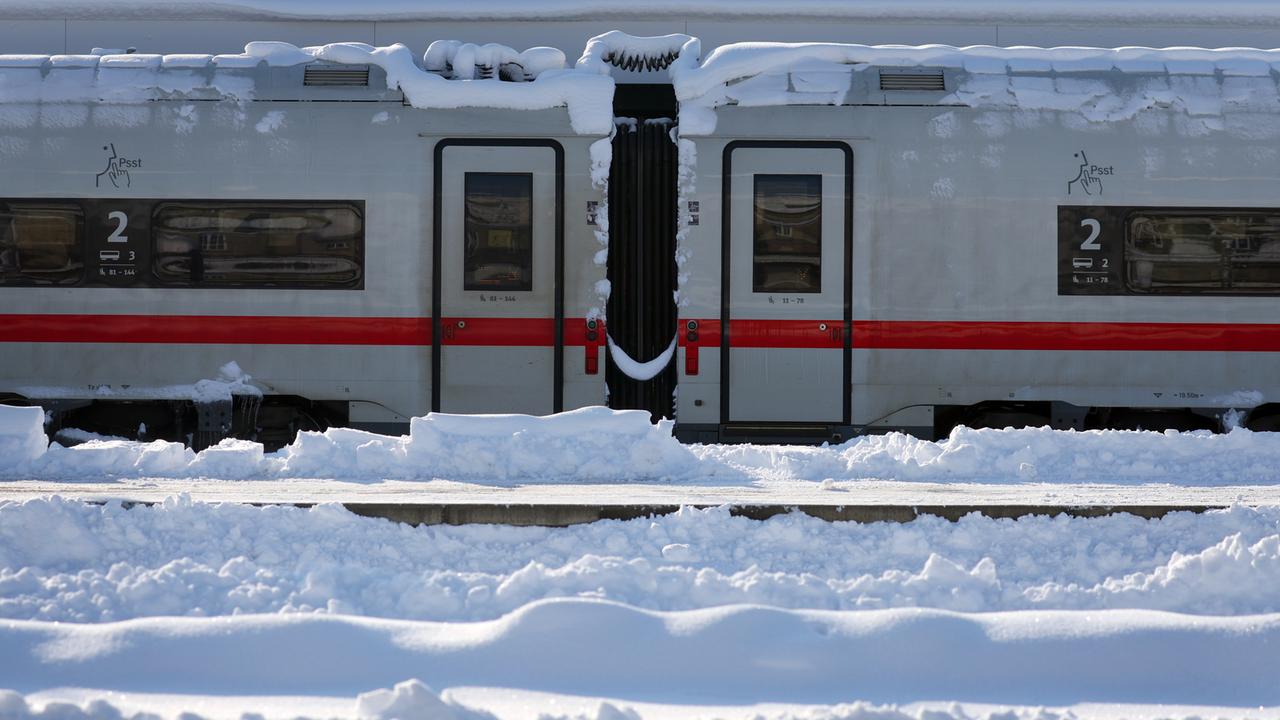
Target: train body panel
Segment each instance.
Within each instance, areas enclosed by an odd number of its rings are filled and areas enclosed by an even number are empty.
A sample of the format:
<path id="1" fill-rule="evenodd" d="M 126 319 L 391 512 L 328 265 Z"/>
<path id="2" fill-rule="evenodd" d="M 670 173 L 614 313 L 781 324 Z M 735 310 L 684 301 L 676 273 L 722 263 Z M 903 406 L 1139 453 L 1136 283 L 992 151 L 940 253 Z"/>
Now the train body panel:
<path id="1" fill-rule="evenodd" d="M 839 107 L 720 107 L 714 136 L 697 139 L 699 207 L 714 207 L 723 183 L 724 157 L 744 138 L 797 143 L 841 138 L 854 156 L 852 285 L 853 425 L 875 425 L 907 407 L 1007 401 L 1058 401 L 1082 406 L 1204 407 L 1271 402 L 1277 397 L 1277 357 L 1265 352 L 1233 352 L 1230 341 L 1216 343 L 1205 335 L 1222 325 L 1269 325 L 1274 317 L 1273 296 L 1060 295 L 1059 208 L 1170 208 L 1265 208 L 1273 206 L 1280 182 L 1273 160 L 1280 126 L 1275 116 L 1246 110 L 1219 119 L 1228 129 L 1211 129 L 1177 109 L 1150 108 L 1131 119 L 1087 124 L 1073 111 L 860 105 Z M 718 286 L 723 228 L 716 213 L 705 213 L 689 231 L 685 317 L 720 317 Z M 735 262 L 750 262 L 751 231 L 730 230 Z M 1079 185 L 1082 157 L 1100 174 L 1089 193 Z M 703 422 L 718 422 L 716 398 L 704 396 L 701 415 Z M 1077 225 L 1079 246 L 1088 240 L 1090 227 Z M 797 319 L 803 314 L 782 308 L 778 318 Z M 1123 243 L 1122 237 L 1103 237 L 1094 243 Z M 1075 248 L 1078 263 L 1095 254 Z"/>
<path id="2" fill-rule="evenodd" d="M 433 408 L 433 171 L 437 147 L 492 156 L 488 163 L 454 163 L 459 168 L 492 176 L 526 173 L 534 181 L 538 206 L 534 287 L 505 292 L 483 279 L 463 289 L 462 225 L 448 227 L 444 308 L 455 324 L 485 314 L 476 303 L 500 307 L 513 296 L 538 295 L 537 306 L 505 315 L 516 321 L 517 340 L 505 339 L 476 358 L 475 344 L 449 326 L 445 351 L 453 399 L 446 394 L 443 409 L 544 412 L 601 403 L 605 395 L 601 375 L 585 373 L 582 332 L 568 334 L 579 350 L 557 379 L 552 362 L 555 312 L 577 319 L 576 330 L 600 303 L 596 285 L 605 271 L 592 260 L 601 246 L 579 212 L 571 225 L 553 220 L 570 198 L 577 209 L 602 196 L 590 179 L 589 138 L 574 134 L 562 109 L 508 115 L 474 109 L 426 111 L 408 107 L 398 97 L 368 101 L 180 100 L 117 104 L 103 102 L 15 103 L 4 106 L 3 153 L 6 176 L 0 180 L 0 198 L 9 204 L 73 209 L 88 239 L 82 262 L 87 280 L 64 287 L 0 282 L 0 302 L 7 310 L 0 393 L 40 401 L 200 400 L 197 381 L 217 377 L 221 365 L 234 360 L 264 393 L 344 405 L 345 421 L 373 428 L 398 427 Z M 358 275 L 328 289 L 305 280 L 299 290 L 278 278 L 199 286 L 196 281 L 165 283 L 150 277 L 164 260 L 149 239 L 162 231 L 149 225 L 170 206 L 244 204 L 309 209 L 329 202 L 354 204 L 361 219 Z M 232 231 L 200 235 L 207 275 Z M 461 213 L 464 173 L 449 169 L 443 199 Z M 533 165 L 505 144 L 530 138 L 548 154 Z M 556 244 L 569 248 L 574 262 L 555 272 L 550 252 Z M 300 94 L 299 89 L 274 87 L 259 75 L 259 96 Z M 511 242 L 510 229 L 490 228 L 491 232 Z M 517 402 L 520 387 L 537 400 Z"/>
<path id="3" fill-rule="evenodd" d="M 819 53 L 794 67 L 757 61 L 741 74 L 715 68 L 736 61 L 733 48 L 692 71 L 672 65 L 679 103 L 619 122 L 612 141 L 597 121 L 615 87 L 583 64 L 530 82 L 491 81 L 506 108 L 477 108 L 447 80 L 415 65 L 416 77 L 364 47 L 299 50 L 274 46 L 221 60 L 145 57 L 0 59 L 0 75 L 23 79 L 0 107 L 0 210 L 4 215 L 0 397 L 74 413 L 93 403 L 168 401 L 221 407 L 198 427 L 250 435 L 259 403 L 294 403 L 307 418 L 273 410 L 294 428 L 339 423 L 392 431 L 426 411 L 547 413 L 609 401 L 673 415 L 686 439 L 826 439 L 891 428 L 931 435 L 955 424 L 1048 423 L 1062 427 L 1216 424 L 1222 412 L 1280 404 L 1280 325 L 1271 320 L 1280 285 L 1276 88 L 1267 51 L 1152 51 L 1159 59 L 1076 49 L 1064 55 L 993 49 L 764 48 L 766 52 Z M 641 44 L 670 63 L 697 42 L 679 37 Z M 112 95 L 135 66 L 151 68 L 155 89 Z M 86 67 L 92 93 L 79 98 L 71 90 Z M 185 62 L 208 64 L 194 90 Z M 20 232 L 40 240 L 24 250 L 14 243 Z"/>

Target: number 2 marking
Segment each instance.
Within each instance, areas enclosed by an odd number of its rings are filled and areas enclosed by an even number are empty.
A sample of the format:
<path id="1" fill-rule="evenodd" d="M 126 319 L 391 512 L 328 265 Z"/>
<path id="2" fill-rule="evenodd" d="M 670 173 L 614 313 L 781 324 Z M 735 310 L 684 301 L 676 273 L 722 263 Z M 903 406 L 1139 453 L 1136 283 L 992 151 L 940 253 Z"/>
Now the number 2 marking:
<path id="1" fill-rule="evenodd" d="M 128 221 L 127 214 L 121 211 L 110 211 L 107 216 L 109 220 L 116 220 L 117 226 L 107 239 L 108 243 L 128 243 L 128 237 L 122 234 L 127 229 Z"/>
<path id="2" fill-rule="evenodd" d="M 1081 221 L 1081 227 L 1086 227 L 1090 228 L 1090 235 L 1080 244 L 1080 249 L 1093 251 L 1102 250 L 1101 246 L 1097 241 L 1100 231 L 1100 223 L 1097 219 L 1087 218 Z"/>

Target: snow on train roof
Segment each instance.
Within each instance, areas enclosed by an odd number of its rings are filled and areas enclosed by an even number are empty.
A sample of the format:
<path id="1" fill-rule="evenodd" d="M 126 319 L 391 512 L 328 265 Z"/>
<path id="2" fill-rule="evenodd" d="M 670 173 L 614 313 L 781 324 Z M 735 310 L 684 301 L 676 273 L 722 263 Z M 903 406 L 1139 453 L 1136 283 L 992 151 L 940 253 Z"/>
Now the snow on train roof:
<path id="1" fill-rule="evenodd" d="M 301 48 L 282 42 L 253 42 L 239 55 L 180 54 L 0 55 L 0 101 L 15 103 L 100 102 L 128 103 L 179 97 L 253 99 L 257 85 L 270 69 L 316 63 L 374 66 L 384 71 L 387 89 L 399 91 L 413 107 L 440 109 L 474 107 L 526 110 L 566 107 L 576 133 L 607 134 L 612 126 L 613 68 L 666 69 L 681 103 L 681 132 L 692 136 L 714 130 L 716 106 L 882 104 L 890 101 L 877 80 L 894 71 L 931 71 L 946 81 L 942 90 L 922 99 L 915 93 L 913 104 L 1014 107 L 1023 109 L 1079 111 L 1089 120 L 1102 122 L 1126 118 L 1149 106 L 1175 107 L 1195 116 L 1218 115 L 1229 109 L 1273 109 L 1280 100 L 1275 80 L 1280 73 L 1280 50 L 1257 49 L 1029 47 L 873 46 L 827 43 L 737 43 L 717 48 L 703 59 L 698 39 L 680 34 L 639 39 L 616 31 L 592 38 L 574 67 L 566 67 L 563 53 L 552 48 L 532 48 L 521 53 L 504 46 L 441 41 L 433 42 L 420 61 L 402 44 L 379 48 L 357 42 Z"/>
<path id="2" fill-rule="evenodd" d="M 301 48 L 283 42 L 252 42 L 241 54 L 205 55 L 120 54 L 116 51 L 100 51 L 92 55 L 0 55 L 0 101 L 33 103 L 68 102 L 141 102 L 170 98 L 229 99 L 252 100 L 265 70 L 323 62 L 345 65 L 377 66 L 385 72 L 387 89 L 400 91 L 405 101 L 414 107 L 440 109 L 472 107 L 530 110 L 566 107 L 575 131 L 585 134 L 607 134 L 611 129 L 613 80 L 602 74 L 565 69 L 563 52 L 542 46 L 521 52 L 496 44 L 479 46 L 451 41 L 433 42 L 420 64 L 402 43 L 380 48 L 361 43 L 341 43 Z"/>
<path id="3" fill-rule="evenodd" d="M 359 3 L 335 0 L 183 0 L 0 0 L 0 17 L 16 18 L 96 20 L 107 19 L 293 20 L 467 21 L 578 20 L 597 18 L 654 20 L 676 18 L 744 19 L 749 18 L 824 19 L 863 21 L 1022 23 L 1070 23 L 1089 26 L 1122 23 L 1143 24 L 1274 25 L 1280 21 L 1280 5 L 1271 0 L 1234 0 L 1215 2 L 1194 0 L 791 0 L 781 3 L 776 0 L 647 0 L 642 3 L 620 3 L 615 0 L 488 0 L 480 4 L 469 0 L 365 0 Z"/>
<path id="4" fill-rule="evenodd" d="M 924 96 L 918 91 L 906 95 L 911 103 L 1081 112 L 1090 121 L 1104 122 L 1125 119 L 1148 107 L 1180 108 L 1195 116 L 1221 115 L 1227 109 L 1274 110 L 1280 100 L 1275 78 L 1280 71 L 1280 51 L 1246 48 L 1147 48 L 1031 47 L 873 46 L 827 43 L 738 43 L 719 47 L 699 63 L 689 60 L 697 46 L 685 47 L 669 69 L 681 107 L 681 133 L 706 134 L 715 128 L 714 108 L 724 106 L 879 104 L 893 102 L 880 81 L 887 74 L 932 71 L 944 88 Z"/>

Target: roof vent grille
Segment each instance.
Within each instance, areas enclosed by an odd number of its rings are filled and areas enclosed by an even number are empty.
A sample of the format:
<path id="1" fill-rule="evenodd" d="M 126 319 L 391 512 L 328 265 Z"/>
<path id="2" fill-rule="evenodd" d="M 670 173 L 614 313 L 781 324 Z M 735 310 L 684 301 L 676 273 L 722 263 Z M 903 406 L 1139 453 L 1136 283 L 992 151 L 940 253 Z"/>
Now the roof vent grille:
<path id="1" fill-rule="evenodd" d="M 889 70 L 881 69 L 879 75 L 880 91 L 945 91 L 944 75 L 942 69 L 902 70 Z"/>
<path id="2" fill-rule="evenodd" d="M 369 86 L 369 66 L 341 66 L 309 65 L 304 68 L 304 86 L 310 86 L 331 87 L 336 86 Z"/>

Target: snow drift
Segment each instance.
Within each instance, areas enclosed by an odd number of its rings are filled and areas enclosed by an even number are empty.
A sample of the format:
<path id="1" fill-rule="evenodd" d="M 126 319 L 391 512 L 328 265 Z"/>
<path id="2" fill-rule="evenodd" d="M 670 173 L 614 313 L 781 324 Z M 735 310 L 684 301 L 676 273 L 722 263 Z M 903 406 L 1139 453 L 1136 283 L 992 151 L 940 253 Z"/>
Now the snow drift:
<path id="1" fill-rule="evenodd" d="M 839 702 L 859 698 L 881 703 L 945 698 L 973 702 L 1058 705 L 1085 702 L 1207 704 L 1259 707 L 1280 703 L 1280 686 L 1274 680 L 1274 651 L 1280 640 L 1280 614 L 1236 618 L 1190 617 L 1142 611 L 1000 613 L 973 615 L 918 609 L 836 613 L 743 606 L 662 614 L 598 600 L 549 600 L 530 604 L 498 620 L 467 625 L 304 615 L 150 619 L 91 625 L 12 621 L 0 625 L 0 678 L 19 693 L 54 687 L 110 687 L 118 691 L 191 694 L 352 695 L 412 677 L 427 678 L 434 687 L 483 686 L 660 702 L 677 698 L 684 703 Z"/>
<path id="2" fill-rule="evenodd" d="M 0 504 L 0 618 L 77 622 L 106 622 L 160 615 L 232 615 L 250 613 L 352 614 L 413 620 L 471 621 L 496 619 L 538 599 L 583 597 L 610 599 L 648 610 L 683 611 L 738 603 L 793 609 L 848 610 L 923 607 L 962 611 L 1149 609 L 1208 615 L 1242 615 L 1280 612 L 1280 598 L 1266 589 L 1280 586 L 1280 508 L 1236 508 L 1202 514 L 1174 513 L 1155 521 L 1122 514 L 1103 518 L 1025 517 L 1015 522 L 970 515 L 954 523 L 928 516 L 909 523 L 832 523 L 797 514 L 757 521 L 731 516 L 726 507 L 621 522 L 605 521 L 556 529 L 478 525 L 415 527 L 360 517 L 332 503 L 308 509 L 201 503 L 174 497 L 155 507 L 87 504 L 54 498 Z"/>
<path id="3" fill-rule="evenodd" d="M 260 443 L 230 439 L 196 454 L 178 443 L 96 439 L 70 447 L 46 443 L 39 409 L 0 407 L 0 478 L 99 480 L 121 477 L 252 479 L 327 478 L 369 482 L 387 479 L 426 480 L 436 478 L 485 483 L 546 482 L 700 481 L 739 482 L 781 478 L 804 481 L 853 481 L 878 478 L 911 481 L 1166 484 L 1194 486 L 1269 485 L 1280 483 L 1280 433 L 1256 433 L 1238 427 L 1230 432 L 1057 431 L 1047 428 L 975 430 L 961 427 L 935 443 L 899 433 L 859 437 L 834 447 L 727 445 L 685 446 L 672 437 L 670 421 L 650 424 L 647 412 L 589 407 L 551 416 L 431 414 L 412 420 L 408 436 L 394 437 L 345 428 L 300 433 L 290 446 L 268 455 Z"/>

